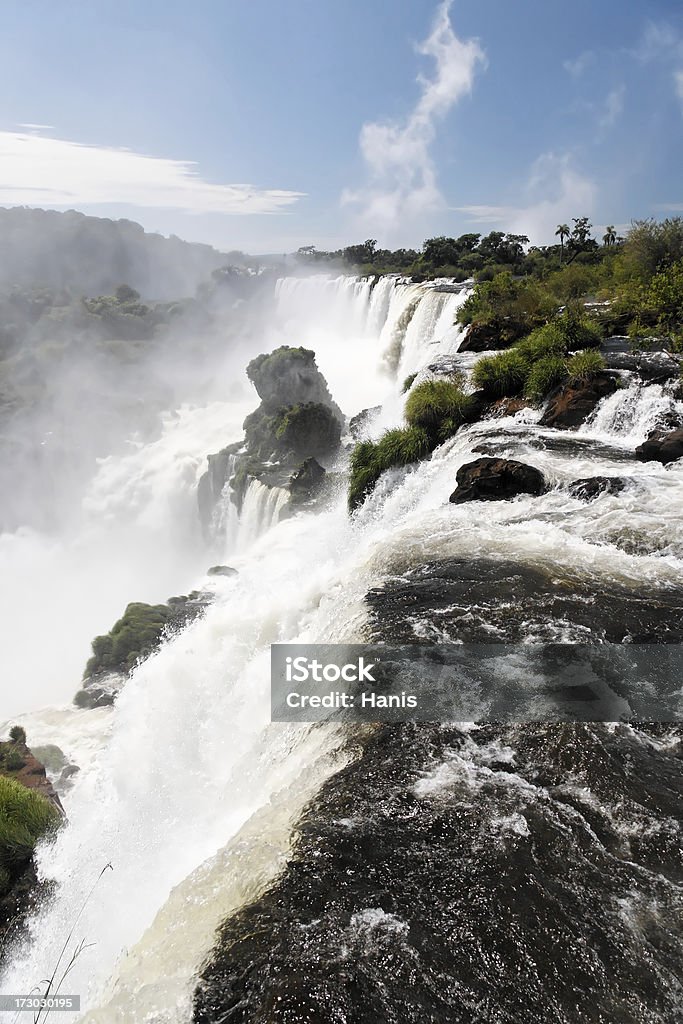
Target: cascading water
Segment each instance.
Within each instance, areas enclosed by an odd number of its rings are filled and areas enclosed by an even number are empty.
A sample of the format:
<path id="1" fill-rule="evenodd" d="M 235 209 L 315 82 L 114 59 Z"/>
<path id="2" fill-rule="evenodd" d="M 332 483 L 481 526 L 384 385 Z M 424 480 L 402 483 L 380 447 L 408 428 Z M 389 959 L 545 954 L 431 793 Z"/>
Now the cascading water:
<path id="1" fill-rule="evenodd" d="M 31 989 L 57 962 L 62 942 L 77 919 L 79 936 L 95 944 L 78 959 L 68 979 L 72 989 L 81 992 L 87 1010 L 108 999 L 128 1007 L 122 1019 L 133 1019 L 149 994 L 149 979 L 115 983 L 130 973 L 124 951 L 142 940 L 143 960 L 151 956 L 143 936 L 175 887 L 228 844 L 277 793 L 293 819 L 308 790 L 297 791 L 292 781 L 307 767 L 319 782 L 343 760 L 336 731 L 284 729 L 267 723 L 268 646 L 277 640 L 346 640 L 359 630 L 363 595 L 369 583 L 358 531 L 348 519 L 343 495 L 326 514 L 307 514 L 276 524 L 287 493 L 252 480 L 245 493 L 232 554 L 240 576 L 212 582 L 216 598 L 204 617 L 165 645 L 134 672 L 111 714 L 92 713 L 102 720 L 98 756 L 89 758 L 66 802 L 70 824 L 41 856 L 42 870 L 57 881 L 56 897 L 33 922 L 30 948 L 17 951 L 4 979 L 5 991 Z M 337 399 L 347 398 L 346 412 L 358 411 L 361 390 L 352 383 L 362 379 L 373 402 L 395 388 L 378 370 L 380 351 L 379 309 L 375 308 L 374 336 L 368 324 L 371 281 L 316 278 L 278 282 L 273 333 L 264 348 L 283 342 L 283 320 L 296 335 L 285 340 L 310 343 Z M 106 522 L 122 513 L 159 531 L 166 511 L 172 521 L 177 511 L 155 484 L 168 451 L 161 443 L 104 465 L 87 498 L 90 513 Z M 197 413 L 173 425 L 175 439 L 167 454 L 183 490 L 195 488 L 202 463 L 193 456 L 183 467 L 176 455 L 183 448 L 214 450 L 238 435 L 216 437 L 216 407 L 197 432 Z M 182 1020 L 176 989 L 155 986 L 157 1020 Z M 187 1007 L 192 971 L 208 948 L 189 945 L 178 983 Z M 206 944 L 219 921 L 221 901 L 212 903 L 199 927 Z M 84 910 L 80 910 L 95 879 L 109 861 L 114 869 L 104 873 Z M 285 844 L 281 824 L 279 841 L 264 823 L 264 843 Z M 50 736 L 70 754 L 70 732 L 60 733 Z M 224 875 L 215 885 L 230 891 L 237 881 Z M 161 933 L 152 926 L 149 942 L 155 949 Z M 392 281 L 381 285 L 385 292 L 406 288 Z M 38 729 L 46 729 L 45 717 L 37 714 Z M 276 855 L 269 871 L 274 872 L 281 861 Z M 381 299 L 388 311 L 393 297 Z M 21 719 L 31 730 L 31 715 Z"/>
<path id="2" fill-rule="evenodd" d="M 303 806 L 330 775 L 351 759 L 341 728 L 273 725 L 268 721 L 269 644 L 276 642 L 332 642 L 364 637 L 369 629 L 366 593 L 435 559 L 508 560 L 564 578 L 607 581 L 626 586 L 671 587 L 683 569 L 683 530 L 679 512 L 683 498 L 683 466 L 629 465 L 629 489 L 587 504 L 569 496 L 563 485 L 581 476 L 623 472 L 624 449 L 633 447 L 674 401 L 660 387 L 632 385 L 605 399 L 591 420 L 563 446 L 554 432 L 537 426 L 538 413 L 527 412 L 465 428 L 417 467 L 392 471 L 351 521 L 342 492 L 318 513 L 306 511 L 279 522 L 284 493 L 253 481 L 245 493 L 240 520 L 231 520 L 237 576 L 212 580 L 214 599 L 206 613 L 136 669 L 99 735 L 98 755 L 89 759 L 66 802 L 70 825 L 40 855 L 41 869 L 57 883 L 55 896 L 32 921 L 32 943 L 16 951 L 3 979 L 3 991 L 27 991 L 51 972 L 68 931 L 77 923 L 74 939 L 95 943 L 78 957 L 66 987 L 82 995 L 86 1021 L 188 1022 L 195 974 L 212 946 L 216 926 L 242 904 L 257 899 L 287 862 L 293 825 Z M 273 327 L 264 349 L 285 342 L 313 347 L 333 395 L 347 414 L 380 402 L 395 415 L 402 377 L 446 355 L 458 361 L 455 313 L 467 292 L 445 291 L 388 278 L 378 281 L 317 276 L 278 282 Z M 540 497 L 490 503 L 484 518 L 478 505 L 448 505 L 458 468 L 488 446 L 540 468 L 554 487 Z M 371 905 L 352 919 L 367 948 L 388 930 L 402 941 L 407 931 L 400 920 Z M 424 619 L 416 612 L 403 625 L 418 639 L 448 639 L 448 617 Z M 431 798 L 444 772 L 461 770 L 450 752 L 420 784 L 419 798 Z M 559 617 L 545 629 L 529 619 L 528 637 L 577 638 Z M 214 422 L 202 439 L 206 453 L 238 438 L 238 433 L 216 439 Z M 506 825 L 500 818 L 501 834 L 524 835 L 524 824 L 515 811 Z M 390 381 L 380 370 L 388 348 L 397 377 Z M 121 474 L 111 471 L 112 502 L 122 486 Z M 89 900 L 85 899 L 99 873 L 111 861 Z M 69 748 L 70 736 L 56 734 L 51 739 Z M 78 712 L 85 723 L 99 712 Z M 93 493 L 104 496 L 102 478 Z M 500 623 L 491 620 L 492 640 Z"/>

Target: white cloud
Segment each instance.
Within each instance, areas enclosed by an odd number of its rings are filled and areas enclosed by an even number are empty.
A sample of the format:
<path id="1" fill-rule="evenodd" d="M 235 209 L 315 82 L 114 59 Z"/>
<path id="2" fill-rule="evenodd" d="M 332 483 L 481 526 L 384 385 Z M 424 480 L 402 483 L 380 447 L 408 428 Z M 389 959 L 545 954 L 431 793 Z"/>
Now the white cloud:
<path id="1" fill-rule="evenodd" d="M 500 206 L 472 205 L 457 208 L 469 216 L 473 224 L 487 224 L 499 226 L 507 231 L 525 234 L 535 243 L 549 243 L 553 241 L 557 223 L 570 222 L 572 217 L 591 216 L 594 209 L 597 193 L 596 184 L 575 169 L 569 154 L 556 154 L 551 152 L 540 156 L 532 166 L 520 205 Z"/>
<path id="2" fill-rule="evenodd" d="M 88 145 L 26 132 L 0 131 L 0 205 L 64 206 L 75 207 L 111 203 L 150 208 L 167 208 L 196 213 L 215 212 L 233 214 L 275 213 L 295 202 L 303 193 L 274 189 L 264 190 L 241 184 L 227 185 L 212 184 L 199 177 L 195 163 L 147 156 L 124 149 Z"/>
<path id="3" fill-rule="evenodd" d="M 584 51 L 578 57 L 573 60 L 567 60 L 563 62 L 563 67 L 571 76 L 576 78 L 580 77 L 583 73 L 595 60 L 595 55 L 593 51 Z"/>
<path id="4" fill-rule="evenodd" d="M 636 48 L 632 53 L 637 59 L 646 62 L 669 56 L 674 56 L 683 52 L 683 44 L 679 35 L 668 23 L 661 23 L 649 22 Z"/>
<path id="5" fill-rule="evenodd" d="M 623 111 L 624 107 L 625 86 L 623 85 L 610 91 L 598 115 L 598 126 L 605 129 L 613 126 L 616 122 Z"/>
<path id="6" fill-rule="evenodd" d="M 451 0 L 445 0 L 439 5 L 431 32 L 427 39 L 415 48 L 419 54 L 433 59 L 435 66 L 433 77 L 418 76 L 421 94 L 413 110 L 403 123 L 365 123 L 360 134 L 360 148 L 369 173 L 366 187 L 355 190 L 344 190 L 342 203 L 356 205 L 359 210 L 359 219 L 368 231 L 376 231 L 386 237 L 397 227 L 405 234 L 407 223 L 419 216 L 443 206 L 444 202 L 438 187 L 435 167 L 430 149 L 435 136 L 438 121 L 445 116 L 459 99 L 471 91 L 477 65 L 486 63 L 485 55 L 476 40 L 461 41 L 454 33 L 449 18 Z"/>

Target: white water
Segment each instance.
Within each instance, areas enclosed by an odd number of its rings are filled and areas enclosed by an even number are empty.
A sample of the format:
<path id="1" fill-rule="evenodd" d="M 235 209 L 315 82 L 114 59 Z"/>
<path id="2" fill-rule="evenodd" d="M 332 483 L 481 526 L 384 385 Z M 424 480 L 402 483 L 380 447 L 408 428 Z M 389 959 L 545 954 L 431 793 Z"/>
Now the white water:
<path id="1" fill-rule="evenodd" d="M 68 980 L 71 990 L 81 993 L 84 1009 L 114 1001 L 98 1020 L 138 1020 L 136 1007 L 153 1002 L 159 1021 L 186 1018 L 192 973 L 240 884 L 223 852 L 256 813 L 265 823 L 260 836 L 263 879 L 276 870 L 288 841 L 288 823 L 311 791 L 340 760 L 337 730 L 284 727 L 268 723 L 269 645 L 278 640 L 349 640 L 362 627 L 362 598 L 370 582 L 361 531 L 347 517 L 343 494 L 328 512 L 277 522 L 287 493 L 252 482 L 246 492 L 242 513 L 226 543 L 240 576 L 210 580 L 216 599 L 206 614 L 136 670 L 112 712 L 41 712 L 21 718 L 29 732 L 61 745 L 69 759 L 81 760 L 82 772 L 65 800 L 70 821 L 52 848 L 41 851 L 41 871 L 58 882 L 58 896 L 34 923 L 31 951 L 18 952 L 3 983 L 4 991 L 29 989 L 52 971 L 65 936 L 77 918 L 74 940 L 95 943 L 79 957 Z M 168 563 L 168 575 L 155 573 L 155 593 L 131 586 L 94 628 L 87 622 L 88 637 L 109 627 L 129 599 L 161 598 L 197 583 L 203 574 L 193 494 L 207 455 L 239 437 L 237 421 L 248 410 L 213 407 L 170 418 L 160 440 L 102 464 L 83 502 L 97 542 L 109 542 L 101 587 L 107 590 L 116 560 L 136 579 L 127 559 Z M 350 414 L 398 389 L 381 369 L 382 310 L 389 312 L 396 282 L 381 282 L 373 307 L 369 282 L 345 278 L 280 281 L 276 317 L 266 350 L 284 342 L 311 345 L 336 399 Z M 180 949 L 153 920 L 175 889 L 204 864 L 204 877 L 212 877 L 212 897 L 187 921 Z M 65 670 L 69 696 L 75 691 L 87 648 L 85 642 Z M 97 722 L 88 750 L 74 741 L 74 718 Z M 114 866 L 102 876 L 84 910 L 80 911 L 94 881 L 108 862 Z M 74 556 L 69 545 L 59 552 L 66 570 Z M 158 975 L 173 970 L 177 984 L 165 986 Z M 423 300 L 432 303 L 432 291 L 424 288 Z M 220 870 L 207 863 L 219 856 Z"/>
<path id="2" fill-rule="evenodd" d="M 293 820 L 314 789 L 350 755 L 340 750 L 340 730 L 269 724 L 269 644 L 278 641 L 347 641 L 364 635 L 363 595 L 389 573 L 435 558 L 482 555 L 573 568 L 576 572 L 644 583 L 678 581 L 683 565 L 683 468 L 623 463 L 603 453 L 542 451 L 528 442 L 542 433 L 520 415 L 494 424 L 508 432 L 499 449 L 540 468 L 558 488 L 541 497 L 489 504 L 483 517 L 479 505 L 448 505 L 458 467 L 472 458 L 473 448 L 493 431 L 491 423 L 468 427 L 417 468 L 388 474 L 357 516 L 349 520 L 342 496 L 325 511 L 277 522 L 282 495 L 252 484 L 247 492 L 231 561 L 240 575 L 212 580 L 216 599 L 207 613 L 136 670 L 112 712 L 51 712 L 27 718 L 27 728 L 63 746 L 84 768 L 66 802 L 71 824 L 41 856 L 42 871 L 59 882 L 58 897 L 35 922 L 31 951 L 17 954 L 1 985 L 4 991 L 26 991 L 52 971 L 60 947 L 100 869 L 111 862 L 79 919 L 73 939 L 96 943 L 78 959 L 66 987 L 81 994 L 89 1021 L 188 1021 L 193 973 L 210 948 L 213 931 L 225 915 L 268 883 L 285 859 Z M 458 348 L 452 317 L 463 295 L 383 279 L 372 291 L 367 280 L 311 278 L 281 282 L 271 346 L 285 341 L 314 348 L 333 395 L 347 414 L 380 402 L 396 416 L 401 377 Z M 141 491 L 134 519 L 173 534 L 179 512 L 173 497 L 195 482 L 202 465 L 194 456 L 162 499 L 157 471 L 163 463 L 162 449 L 135 450 L 127 469 L 114 462 L 90 493 L 90 508 L 110 510 L 115 530 Z M 629 411 L 636 404 L 668 401 L 664 394 L 631 394 L 625 389 L 606 401 L 580 435 L 631 448 L 641 437 Z M 586 504 L 569 498 L 560 486 L 577 476 L 632 474 L 633 489 Z M 637 557 L 617 547 L 614 539 L 635 522 L 650 539 L 654 549 Z M 194 450 L 214 451 L 240 435 L 219 437 L 212 414 Z M 98 724 L 77 751 L 77 721 L 93 722 Z M 399 377 L 391 381 L 381 369 L 388 346 Z"/>

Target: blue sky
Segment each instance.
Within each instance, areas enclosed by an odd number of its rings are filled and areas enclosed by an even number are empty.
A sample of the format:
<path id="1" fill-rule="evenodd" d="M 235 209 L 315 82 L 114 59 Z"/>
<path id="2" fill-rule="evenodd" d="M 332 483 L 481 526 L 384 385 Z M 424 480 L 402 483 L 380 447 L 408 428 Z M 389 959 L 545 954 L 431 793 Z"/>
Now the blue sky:
<path id="1" fill-rule="evenodd" d="M 428 236 L 505 228 L 548 242 L 558 221 L 589 214 L 597 227 L 683 211 L 683 9 L 673 0 L 626 3 L 620 0 L 452 0 L 451 4 L 427 0 L 223 0 L 21 0 L 4 8 L 0 53 L 0 205 L 51 206 L 138 220 L 148 229 L 253 252 L 285 252 L 309 243 L 332 248 L 373 236 L 386 245 L 418 245 Z"/>

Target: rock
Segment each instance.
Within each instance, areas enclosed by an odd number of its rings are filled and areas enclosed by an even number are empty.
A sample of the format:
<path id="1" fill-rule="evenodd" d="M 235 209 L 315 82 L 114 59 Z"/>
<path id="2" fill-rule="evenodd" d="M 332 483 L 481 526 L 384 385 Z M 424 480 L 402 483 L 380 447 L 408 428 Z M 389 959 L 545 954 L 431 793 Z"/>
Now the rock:
<path id="1" fill-rule="evenodd" d="M 324 377 L 317 368 L 314 351 L 299 347 L 282 346 L 272 352 L 259 355 L 248 364 L 246 372 L 253 384 L 265 408 L 272 411 L 281 407 L 310 403 L 322 404 L 329 408 L 339 420 L 344 420 L 341 412 L 332 399 Z"/>
<path id="2" fill-rule="evenodd" d="M 240 441 L 228 446 L 217 453 L 207 455 L 208 469 L 199 480 L 197 494 L 200 521 L 205 538 L 210 538 L 214 510 L 222 494 L 224 487 L 234 470 L 236 454 L 244 447 L 244 442 Z"/>
<path id="3" fill-rule="evenodd" d="M 514 460 L 484 457 L 462 466 L 456 476 L 457 486 L 449 500 L 453 503 L 460 503 L 477 500 L 507 500 L 524 493 L 535 495 L 541 495 L 548 489 L 543 475 L 539 470 Z"/>
<path id="4" fill-rule="evenodd" d="M 572 496 L 587 501 L 595 498 L 602 494 L 617 494 L 624 490 L 626 483 L 622 478 L 617 477 L 595 476 L 596 477 L 585 478 L 577 480 L 571 483 L 569 487 L 569 491 Z"/>
<path id="5" fill-rule="evenodd" d="M 381 410 L 381 405 L 364 409 L 359 413 L 351 418 L 349 422 L 349 432 L 355 441 L 359 441 L 367 439 L 367 429 L 371 421 L 377 413 Z"/>
<path id="6" fill-rule="evenodd" d="M 290 478 L 289 484 L 292 494 L 309 494 L 318 489 L 322 482 L 326 474 L 325 470 L 317 461 L 313 456 L 304 461 Z"/>
<path id="7" fill-rule="evenodd" d="M 681 358 L 665 351 L 634 352 L 617 352 L 607 350 L 604 355 L 608 369 L 628 370 L 635 373 L 644 381 L 651 383 L 661 383 L 673 378 L 679 377 L 681 372 Z"/>
<path id="8" fill-rule="evenodd" d="M 194 591 L 189 594 L 169 598 L 166 604 L 153 606 L 142 602 L 132 602 L 127 606 L 123 615 L 107 634 L 95 637 L 91 644 L 93 653 L 86 666 L 82 687 L 74 696 L 74 703 L 78 708 L 91 709 L 113 705 L 134 666 L 158 649 L 169 631 L 180 629 L 203 612 L 212 598 L 211 593 Z"/>
<path id="9" fill-rule="evenodd" d="M 572 429 L 583 423 L 601 400 L 615 391 L 618 387 L 616 378 L 606 373 L 600 373 L 590 381 L 577 385 L 568 385 L 562 388 L 553 395 L 540 421 L 540 425 L 561 429 Z"/>
<path id="10" fill-rule="evenodd" d="M 54 787 L 48 778 L 45 766 L 35 755 L 27 745 L 25 741 L 15 742 L 0 742 L 0 774 L 7 776 L 29 789 L 36 790 L 59 810 L 63 814 L 63 808 Z"/>
<path id="11" fill-rule="evenodd" d="M 669 432 L 658 430 L 651 432 L 646 441 L 635 449 L 636 458 L 642 461 L 656 461 L 666 464 L 677 460 L 683 457 L 683 428 Z"/>
<path id="12" fill-rule="evenodd" d="M 506 343 L 501 344 L 499 331 L 497 326 L 488 324 L 480 324 L 474 323 L 469 325 L 463 339 L 458 348 L 458 352 L 480 352 L 499 349 L 506 347 Z"/>
<path id="13" fill-rule="evenodd" d="M 229 566 L 223 565 L 216 565 L 209 568 L 207 571 L 207 576 L 220 576 L 229 577 L 238 575 L 237 570 Z"/>
<path id="14" fill-rule="evenodd" d="M 458 353 L 471 352 L 480 352 L 505 349 L 529 333 L 529 327 L 523 324 L 506 319 L 497 323 L 471 323 L 465 335 L 458 348 Z"/>
<path id="15" fill-rule="evenodd" d="M 492 418 L 501 418 L 513 415 L 522 410 L 531 407 L 531 403 L 521 398 L 508 397 L 504 397 L 497 400 L 490 405 L 488 409 L 488 416 Z"/>

